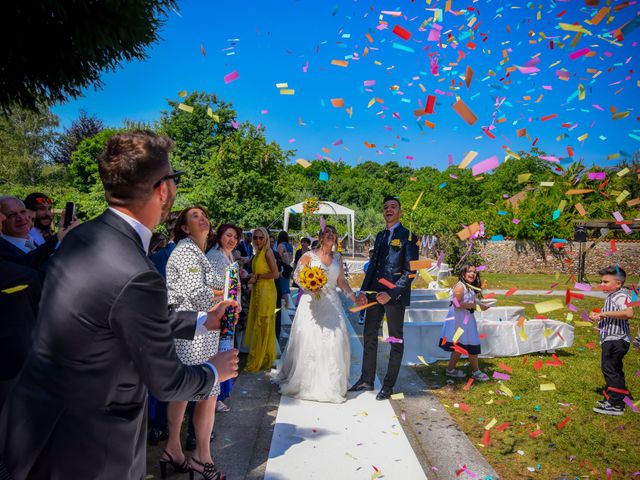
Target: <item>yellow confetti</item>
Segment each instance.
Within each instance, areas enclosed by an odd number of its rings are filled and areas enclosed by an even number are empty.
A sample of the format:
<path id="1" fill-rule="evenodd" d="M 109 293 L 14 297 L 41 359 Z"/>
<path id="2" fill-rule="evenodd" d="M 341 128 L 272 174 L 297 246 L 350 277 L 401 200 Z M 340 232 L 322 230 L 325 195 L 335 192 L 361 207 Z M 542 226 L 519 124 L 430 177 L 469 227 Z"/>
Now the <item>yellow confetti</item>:
<path id="1" fill-rule="evenodd" d="M 560 309 L 565 308 L 560 299 L 553 299 L 547 301 L 539 302 L 534 305 L 535 308 L 538 313 L 541 314 Z"/>
<path id="2" fill-rule="evenodd" d="M 276 83 L 276 88 L 281 89 L 285 89 L 289 88 L 288 85 L 289 84 L 285 82 L 283 83 Z"/>
<path id="3" fill-rule="evenodd" d="M 616 201 L 619 204 L 627 197 L 630 195 L 630 192 L 626 190 L 624 190 L 617 196 Z"/>
<path id="4" fill-rule="evenodd" d="M 207 107 L 207 115 L 212 118 L 215 122 L 219 122 L 220 120 L 218 115 L 214 114 L 212 109 L 210 108 L 212 107 Z"/>
<path id="5" fill-rule="evenodd" d="M 582 135 L 577 138 L 577 140 L 581 142 L 587 139 L 589 135 L 590 134 L 586 133 Z"/>
<path id="6" fill-rule="evenodd" d="M 513 393 L 506 385 L 502 384 L 500 384 L 498 388 L 498 389 L 510 397 L 513 397 Z"/>
<path id="7" fill-rule="evenodd" d="M 558 25 L 562 30 L 576 32 L 585 33 L 589 35 L 593 34 L 580 25 L 576 25 L 564 23 L 559 23 Z"/>
<path id="8" fill-rule="evenodd" d="M 461 337 L 465 330 L 460 327 L 458 327 L 453 337 L 453 343 L 457 343 L 458 339 Z"/>
<path id="9" fill-rule="evenodd" d="M 434 279 L 430 274 L 428 271 L 428 269 L 420 269 L 419 272 L 420 277 L 427 283 L 433 282 L 435 280 Z"/>
<path id="10" fill-rule="evenodd" d="M 178 92 L 178 96 L 181 97 L 186 97 L 187 95 L 187 91 L 185 90 Z"/>
<path id="11" fill-rule="evenodd" d="M 16 285 L 18 286 L 11 287 L 7 289 L 2 290 L 1 293 L 10 294 L 12 294 L 23 290 L 29 287 L 27 286 L 29 285 Z"/>
<path id="12" fill-rule="evenodd" d="M 375 98 L 372 98 L 368 103 L 367 108 L 369 108 L 375 104 Z"/>
<path id="13" fill-rule="evenodd" d="M 419 195 L 415 203 L 412 208 L 412 210 L 415 210 L 417 207 L 424 193 L 424 191 L 422 191 Z"/>
<path id="14" fill-rule="evenodd" d="M 544 182 L 540 182 L 540 186 L 547 187 L 553 187 L 555 183 L 556 182 L 546 181 L 542 181 Z"/>
<path id="15" fill-rule="evenodd" d="M 546 337 L 548 337 L 554 333 L 553 329 L 547 328 L 545 328 L 543 332 L 543 335 Z"/>
<path id="16" fill-rule="evenodd" d="M 619 177 L 622 177 L 629 173 L 629 168 L 625 167 L 625 168 L 621 170 L 615 174 Z"/>
<path id="17" fill-rule="evenodd" d="M 540 384 L 540 391 L 547 391 L 556 390 L 556 387 L 554 383 L 548 383 L 546 384 Z"/>
<path id="18" fill-rule="evenodd" d="M 420 361 L 420 362 L 426 366 L 430 366 L 429 365 L 425 360 L 423 356 L 419 355 L 417 357 Z"/>
<path id="19" fill-rule="evenodd" d="M 283 95 L 293 95 L 295 94 L 295 90 L 293 89 L 280 89 L 280 94 Z"/>
<path id="20" fill-rule="evenodd" d="M 519 331 L 520 340 L 524 342 L 528 340 L 528 336 L 525 331 L 524 327 L 522 327 Z"/>
<path id="21" fill-rule="evenodd" d="M 178 106 L 178 108 L 188 113 L 193 113 L 194 107 L 181 103 Z"/>
<path id="22" fill-rule="evenodd" d="M 527 182 L 530 178 L 532 174 L 530 173 L 528 173 L 518 174 L 517 179 L 518 183 L 523 183 Z"/>
<path id="23" fill-rule="evenodd" d="M 296 160 L 296 163 L 306 169 L 307 167 L 308 169 L 311 165 L 311 162 L 301 158 L 300 158 Z"/>
<path id="24" fill-rule="evenodd" d="M 392 400 L 402 400 L 406 397 L 404 397 L 404 393 L 400 392 L 398 393 L 392 394 L 391 397 Z"/>
<path id="25" fill-rule="evenodd" d="M 613 114 L 612 115 L 612 119 L 615 120 L 622 119 L 627 117 L 630 115 L 630 111 L 625 111 L 621 112 L 617 112 Z"/>
<path id="26" fill-rule="evenodd" d="M 579 83 L 578 88 L 578 99 L 580 100 L 584 100 L 586 95 L 585 94 L 585 89 L 583 85 Z"/>
<path id="27" fill-rule="evenodd" d="M 497 419 L 495 418 L 494 418 L 486 425 L 484 426 L 485 430 L 489 430 L 497 423 Z"/>
<path id="28" fill-rule="evenodd" d="M 445 290 L 446 291 L 440 291 L 436 292 L 436 299 L 440 300 L 445 299 L 447 299 L 449 296 L 449 292 Z"/>

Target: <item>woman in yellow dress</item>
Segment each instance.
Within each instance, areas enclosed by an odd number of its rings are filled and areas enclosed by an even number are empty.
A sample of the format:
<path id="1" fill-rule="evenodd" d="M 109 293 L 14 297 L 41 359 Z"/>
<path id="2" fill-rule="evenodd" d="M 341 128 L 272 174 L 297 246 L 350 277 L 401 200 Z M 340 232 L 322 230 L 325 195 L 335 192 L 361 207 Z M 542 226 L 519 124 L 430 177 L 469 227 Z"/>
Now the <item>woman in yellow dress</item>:
<path id="1" fill-rule="evenodd" d="M 276 358 L 276 343 L 275 329 L 277 292 L 274 280 L 280 277 L 274 253 L 271 246 L 267 230 L 262 226 L 253 231 L 253 243 L 255 254 L 252 260 L 252 274 L 248 283 L 252 285 L 248 316 L 248 320 L 244 343 L 250 350 L 245 371 L 252 372 L 270 369 Z"/>

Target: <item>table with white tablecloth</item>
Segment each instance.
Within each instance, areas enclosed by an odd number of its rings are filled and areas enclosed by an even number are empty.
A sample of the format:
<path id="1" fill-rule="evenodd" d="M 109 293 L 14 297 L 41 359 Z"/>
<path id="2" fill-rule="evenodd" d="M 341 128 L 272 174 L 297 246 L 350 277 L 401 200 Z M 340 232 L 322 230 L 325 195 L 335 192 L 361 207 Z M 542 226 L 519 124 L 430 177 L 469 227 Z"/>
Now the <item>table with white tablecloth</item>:
<path id="1" fill-rule="evenodd" d="M 552 350 L 572 346 L 574 338 L 574 327 L 561 321 L 546 319 L 525 320 L 522 327 L 518 326 L 517 320 L 478 320 L 478 330 L 481 337 L 481 357 L 505 357 Z M 443 325 L 443 321 L 418 321 L 419 316 L 426 317 L 428 311 L 413 310 L 407 310 L 406 315 L 412 317 L 410 321 L 405 321 L 404 328 L 404 349 L 403 364 L 408 365 L 421 363 L 417 358 L 420 354 L 428 363 L 440 360 L 447 360 L 451 354 L 438 346 Z M 512 312 L 512 317 L 516 315 L 520 317 L 516 312 Z"/>

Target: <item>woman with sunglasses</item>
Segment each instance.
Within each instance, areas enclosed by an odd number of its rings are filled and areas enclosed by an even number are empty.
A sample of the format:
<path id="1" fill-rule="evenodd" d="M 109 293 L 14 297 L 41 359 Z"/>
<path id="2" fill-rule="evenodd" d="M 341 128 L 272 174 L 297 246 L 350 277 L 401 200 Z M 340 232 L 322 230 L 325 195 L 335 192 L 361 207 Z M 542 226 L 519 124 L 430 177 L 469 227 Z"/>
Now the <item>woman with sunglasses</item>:
<path id="1" fill-rule="evenodd" d="M 327 282 L 321 290 L 319 298 L 306 293 L 301 295 L 288 342 L 277 371 L 273 373 L 274 381 L 280 384 L 281 394 L 300 399 L 324 402 L 340 403 L 345 402 L 350 369 L 350 341 L 346 325 L 347 319 L 337 287 L 355 302 L 356 298 L 345 277 L 343 264 L 340 254 L 335 251 L 338 238 L 336 228 L 327 225 L 319 235 L 320 241 L 318 247 L 304 254 L 300 259 L 293 278 L 299 280 L 302 269 L 307 266 L 321 267 L 327 274 Z"/>
<path id="2" fill-rule="evenodd" d="M 275 329 L 277 292 L 274 280 L 279 278 L 279 270 L 266 228 L 260 227 L 253 230 L 253 246 L 255 254 L 251 262 L 252 274 L 248 283 L 252 286 L 249 307 L 247 327 L 244 339 L 245 344 L 250 350 L 245 371 L 253 372 L 270 369 L 276 358 L 276 344 Z"/>
<path id="3" fill-rule="evenodd" d="M 204 208 L 196 206 L 184 209 L 178 216 L 174 230 L 174 240 L 178 243 L 167 262 L 166 273 L 169 304 L 177 311 L 189 311 L 208 312 L 219 300 L 214 289 L 214 273 L 211 265 L 204 252 L 211 232 L 209 220 Z M 165 479 L 167 463 L 171 465 L 176 472 L 185 473 L 190 471 L 200 473 L 205 480 L 222 480 L 226 477 L 215 468 L 211 454 L 210 439 L 214 424 L 216 401 L 220 391 L 220 385 L 215 385 L 206 400 L 196 402 L 193 419 L 195 428 L 196 448 L 189 463 L 185 458 L 180 441 L 180 432 L 188 401 L 175 401 L 169 403 L 167 411 L 169 436 L 166 447 L 160 459 L 161 475 Z M 193 340 L 175 339 L 176 352 L 181 361 L 186 365 L 195 365 L 207 362 L 209 358 L 218 352 L 220 335 L 220 331 L 207 331 L 201 335 L 197 330 Z"/>

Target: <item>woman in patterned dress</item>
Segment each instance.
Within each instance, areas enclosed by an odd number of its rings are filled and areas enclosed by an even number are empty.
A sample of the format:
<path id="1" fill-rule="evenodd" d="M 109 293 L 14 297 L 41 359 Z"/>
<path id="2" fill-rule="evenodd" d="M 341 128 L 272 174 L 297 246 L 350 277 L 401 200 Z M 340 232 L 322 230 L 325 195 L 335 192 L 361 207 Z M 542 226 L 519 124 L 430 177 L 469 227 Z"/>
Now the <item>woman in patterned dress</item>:
<path id="1" fill-rule="evenodd" d="M 177 311 L 188 311 L 207 312 L 218 302 L 214 288 L 214 273 L 210 263 L 204 253 L 210 233 L 210 224 L 204 209 L 198 205 L 183 210 L 178 217 L 174 232 L 174 238 L 177 244 L 167 263 L 167 283 L 169 304 Z M 216 384 L 210 393 L 209 398 L 196 403 L 194 417 L 196 448 L 191 460 L 187 463 L 180 442 L 180 431 L 188 401 L 170 402 L 167 413 L 168 417 L 169 438 L 160 463 L 172 463 L 175 470 L 181 472 L 192 470 L 201 473 L 206 480 L 222 480 L 225 476 L 215 469 L 211 455 L 210 438 L 214 423 L 216 401 L 221 389 Z M 175 339 L 177 355 L 184 364 L 193 365 L 205 363 L 218 352 L 220 331 L 201 332 L 197 330 L 193 340 Z"/>
<path id="2" fill-rule="evenodd" d="M 242 230 L 237 226 L 233 224 L 222 224 L 217 228 L 216 233 L 217 245 L 207 252 L 206 256 L 212 266 L 213 272 L 213 287 L 219 291 L 224 291 L 225 287 L 226 273 L 228 267 L 234 262 L 233 253 L 242 234 Z M 231 409 L 222 402 L 230 395 L 232 388 L 232 380 L 230 379 L 220 384 L 220 394 L 217 401 L 216 408 L 216 412 L 227 412 Z M 233 335 L 223 336 L 220 341 L 219 351 L 225 351 L 233 348 L 234 340 Z M 221 296 L 213 301 L 217 304 L 222 298 Z"/>
<path id="3" fill-rule="evenodd" d="M 252 260 L 252 273 L 249 283 L 252 287 L 249 307 L 247 327 L 244 340 L 245 344 L 250 350 L 245 371 L 252 372 L 270 369 L 276 358 L 276 348 L 275 325 L 277 292 L 274 280 L 280 276 L 267 230 L 261 226 L 253 231 L 253 243 L 255 255 Z"/>

